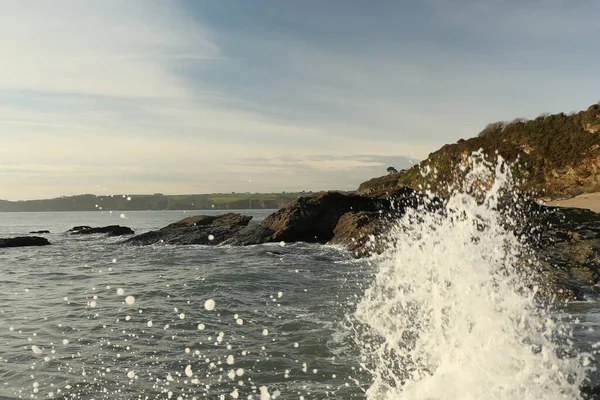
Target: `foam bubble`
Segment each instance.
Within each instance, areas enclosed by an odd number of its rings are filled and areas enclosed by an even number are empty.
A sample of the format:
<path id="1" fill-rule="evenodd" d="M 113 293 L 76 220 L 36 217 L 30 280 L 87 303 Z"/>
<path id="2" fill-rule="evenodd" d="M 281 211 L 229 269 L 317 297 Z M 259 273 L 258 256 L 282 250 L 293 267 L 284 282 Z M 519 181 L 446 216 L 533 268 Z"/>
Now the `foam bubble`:
<path id="1" fill-rule="evenodd" d="M 216 304 L 214 300 L 213 299 L 209 299 L 205 301 L 204 306 L 206 310 L 210 311 L 214 310 Z"/>

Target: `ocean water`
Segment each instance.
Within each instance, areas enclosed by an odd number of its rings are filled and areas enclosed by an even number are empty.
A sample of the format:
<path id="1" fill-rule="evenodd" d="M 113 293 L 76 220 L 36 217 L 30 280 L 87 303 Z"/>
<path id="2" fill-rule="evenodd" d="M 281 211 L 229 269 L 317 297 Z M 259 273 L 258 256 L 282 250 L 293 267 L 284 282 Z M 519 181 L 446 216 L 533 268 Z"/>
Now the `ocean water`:
<path id="1" fill-rule="evenodd" d="M 341 248 L 312 244 L 269 244 L 245 247 L 173 246 L 119 246 L 120 238 L 69 235 L 64 231 L 76 225 L 124 224 L 141 233 L 198 213 L 166 211 L 116 213 L 102 212 L 54 213 L 0 213 L 0 238 L 20 235 L 47 228 L 51 247 L 0 249 L 0 399 L 34 398 L 113 399 L 405 399 L 420 400 L 483 399 L 579 399 L 581 386 L 596 386 L 594 350 L 600 339 L 600 308 L 594 301 L 543 308 L 526 288 L 530 280 L 516 268 L 523 256 L 517 240 L 501 228 L 493 207 L 494 196 L 481 206 L 467 196 L 455 196 L 447 215 L 427 216 L 417 212 L 407 214 L 388 237 L 392 247 L 385 255 L 357 261 Z M 256 224 L 271 211 L 239 211 L 253 216 Z M 481 230 L 481 220 L 489 227 Z"/>

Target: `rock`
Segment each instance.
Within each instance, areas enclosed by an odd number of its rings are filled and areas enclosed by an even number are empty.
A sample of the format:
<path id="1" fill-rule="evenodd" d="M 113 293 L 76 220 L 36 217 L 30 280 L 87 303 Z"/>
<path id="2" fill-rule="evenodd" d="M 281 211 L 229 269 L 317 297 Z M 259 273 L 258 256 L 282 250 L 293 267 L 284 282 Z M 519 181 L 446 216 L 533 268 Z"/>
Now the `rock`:
<path id="1" fill-rule="evenodd" d="M 126 240 L 124 243 L 141 245 L 162 244 L 191 245 L 195 244 L 208 245 L 219 245 L 223 244 L 236 245 L 247 245 L 263 243 L 271 236 L 271 231 L 258 225 L 248 226 L 252 217 L 233 213 L 223 214 L 224 215 L 212 216 L 200 215 L 186 218 L 158 230 L 145 233 Z"/>
<path id="2" fill-rule="evenodd" d="M 334 229 L 334 235 L 328 244 L 344 245 L 348 251 L 352 251 L 356 257 L 382 252 L 384 248 L 385 243 L 375 238 L 387 230 L 389 223 L 388 219 L 384 217 L 382 212 L 351 211 L 342 215 Z"/>
<path id="3" fill-rule="evenodd" d="M 130 235 L 135 233 L 131 228 L 123 226 L 117 225 L 109 225 L 111 226 L 99 227 L 81 226 L 77 226 L 73 228 L 68 231 L 72 234 L 105 234 L 108 236 L 115 236 Z"/>
<path id="4" fill-rule="evenodd" d="M 542 268 L 542 273 L 548 280 L 554 296 L 558 299 L 574 299 L 581 300 L 591 297 L 600 298 L 600 215 L 589 210 L 548 207 L 543 207 L 539 217 L 540 222 L 537 228 L 536 240 L 529 243 L 540 261 Z"/>
<path id="5" fill-rule="evenodd" d="M 273 232 L 269 229 L 259 225 L 250 225 L 242 228 L 233 236 L 228 239 L 225 239 L 221 244 L 225 245 L 242 246 L 258 244 L 268 242 Z"/>
<path id="6" fill-rule="evenodd" d="M 323 192 L 312 196 L 302 197 L 294 201 L 284 208 L 267 217 L 260 225 L 273 231 L 270 241 L 277 241 L 294 242 L 299 241 L 325 243 L 334 238 L 334 230 L 341 216 L 350 211 L 366 211 L 375 212 L 382 208 L 383 203 L 389 204 L 389 202 L 368 197 L 351 194 L 344 194 L 337 192 Z"/>
<path id="7" fill-rule="evenodd" d="M 171 224 L 167 227 L 196 226 L 203 226 L 210 225 L 214 226 L 233 225 L 247 226 L 252 218 L 251 216 L 246 216 L 235 213 L 229 213 L 215 216 L 199 215 L 185 218 L 177 222 Z"/>
<path id="8" fill-rule="evenodd" d="M 51 232 L 48 230 L 40 230 L 38 231 L 34 231 L 28 232 L 31 234 L 47 234 Z"/>
<path id="9" fill-rule="evenodd" d="M 14 247 L 37 246 L 41 246 L 50 245 L 50 242 L 46 238 L 34 236 L 26 236 L 24 237 L 4 238 L 0 238 L 0 248 Z"/>

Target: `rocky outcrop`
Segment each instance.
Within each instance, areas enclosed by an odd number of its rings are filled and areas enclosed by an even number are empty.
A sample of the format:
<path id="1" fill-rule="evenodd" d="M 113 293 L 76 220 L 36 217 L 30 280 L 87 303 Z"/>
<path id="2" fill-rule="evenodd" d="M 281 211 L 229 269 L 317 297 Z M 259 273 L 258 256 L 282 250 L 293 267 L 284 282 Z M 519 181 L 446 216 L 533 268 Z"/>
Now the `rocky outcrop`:
<path id="1" fill-rule="evenodd" d="M 374 253 L 379 253 L 383 251 L 385 244 L 379 236 L 385 232 L 389 226 L 389 219 L 381 212 L 351 211 L 342 215 L 335 227 L 333 232 L 334 236 L 329 242 L 329 244 L 341 245 L 345 246 L 347 250 L 353 252 L 356 257 L 360 257 Z"/>
<path id="2" fill-rule="evenodd" d="M 368 240 L 384 231 L 389 217 L 402 215 L 407 207 L 415 207 L 419 205 L 434 206 L 436 201 L 430 201 L 410 188 L 397 189 L 386 200 L 337 192 L 325 192 L 300 198 L 266 218 L 260 225 L 249 225 L 251 217 L 232 213 L 216 216 L 200 215 L 186 218 L 158 230 L 145 233 L 127 240 L 123 243 L 144 245 L 153 244 L 167 244 L 188 245 L 192 244 L 213 245 L 250 245 L 268 242 L 293 242 L 328 243 L 346 246 L 358 256 L 362 256 L 381 251 L 382 247 Z"/>
<path id="3" fill-rule="evenodd" d="M 559 298 L 565 298 L 582 300 L 588 297 L 598 298 L 600 294 L 600 214 L 584 209 L 543 207 L 542 224 L 538 240 L 532 246 L 542 267 L 542 272 L 555 287 L 554 294 Z"/>
<path id="4" fill-rule="evenodd" d="M 114 236 L 131 235 L 135 233 L 131 228 L 123 226 L 117 225 L 109 225 L 111 226 L 100 227 L 80 226 L 76 226 L 69 230 L 68 232 L 72 234 L 86 235 L 91 234 L 105 234 L 108 236 Z"/>
<path id="5" fill-rule="evenodd" d="M 568 198 L 585 193 L 600 192 L 600 104 L 594 104 L 584 111 L 571 114 L 542 115 L 533 120 L 517 119 L 511 122 L 502 122 L 490 124 L 476 137 L 446 145 L 431 154 L 418 165 L 403 173 L 391 174 L 372 179 L 361 184 L 357 190 L 358 194 L 376 196 L 401 186 L 428 189 L 441 196 L 446 196 L 450 187 L 462 187 L 465 171 L 464 164 L 466 156 L 479 149 L 491 159 L 497 154 L 512 164 L 513 173 L 519 182 L 521 191 L 546 199 Z"/>
<path id="6" fill-rule="evenodd" d="M 248 245 L 266 242 L 272 233 L 269 229 L 256 225 L 248 226 L 252 217 L 234 213 L 222 214 L 224 215 L 212 216 L 201 215 L 186 218 L 158 230 L 141 234 L 127 240 L 123 243 L 142 245 L 161 244 L 192 245 Z"/>
<path id="7" fill-rule="evenodd" d="M 346 195 L 338 192 L 325 192 L 307 197 L 302 197 L 291 203 L 286 207 L 272 214 L 262 221 L 262 226 L 273 231 L 270 240 L 275 241 L 294 242 L 299 241 L 319 243 L 326 243 L 334 237 L 334 230 L 340 218 L 346 213 L 352 211 L 367 211 L 374 212 L 387 207 L 390 202 L 382 201 L 368 197 L 351 194 Z"/>
<path id="8" fill-rule="evenodd" d="M 34 236 L 23 236 L 25 237 L 4 238 L 0 238 L 0 248 L 16 247 L 39 246 L 44 246 L 52 244 L 45 238 Z"/>

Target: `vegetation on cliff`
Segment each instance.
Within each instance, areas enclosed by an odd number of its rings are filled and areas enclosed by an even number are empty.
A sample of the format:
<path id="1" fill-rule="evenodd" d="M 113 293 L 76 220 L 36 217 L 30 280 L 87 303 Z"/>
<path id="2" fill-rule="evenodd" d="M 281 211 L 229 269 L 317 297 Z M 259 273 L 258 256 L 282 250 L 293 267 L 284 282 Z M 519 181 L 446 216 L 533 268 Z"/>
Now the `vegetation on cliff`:
<path id="1" fill-rule="evenodd" d="M 460 140 L 454 144 L 448 144 L 430 154 L 428 158 L 408 171 L 375 178 L 361 184 L 357 191 L 360 194 L 383 196 L 388 192 L 402 186 L 417 188 L 428 188 L 439 195 L 445 195 L 449 184 L 460 185 L 462 173 L 459 167 L 464 164 L 467 155 L 478 150 L 489 156 L 499 155 L 511 163 L 516 162 L 513 167 L 514 174 L 518 179 L 522 190 L 533 194 L 537 197 L 559 198 L 575 196 L 579 194 L 600 191 L 600 104 L 594 104 L 584 111 L 567 115 L 563 113 L 552 115 L 544 114 L 533 120 L 517 119 L 511 122 L 499 122 L 490 124 L 475 137 L 467 140 Z"/>

